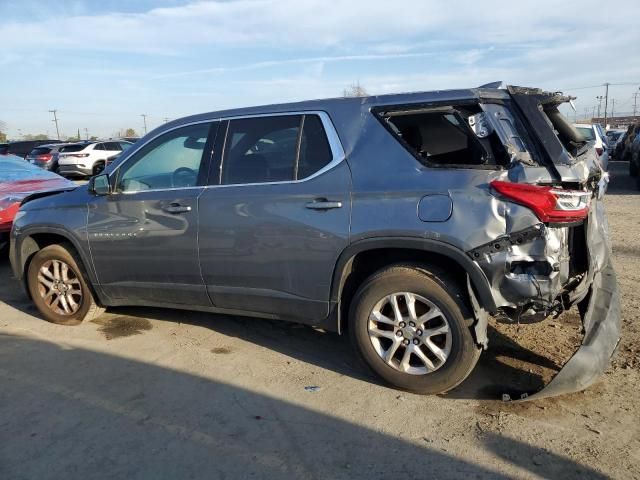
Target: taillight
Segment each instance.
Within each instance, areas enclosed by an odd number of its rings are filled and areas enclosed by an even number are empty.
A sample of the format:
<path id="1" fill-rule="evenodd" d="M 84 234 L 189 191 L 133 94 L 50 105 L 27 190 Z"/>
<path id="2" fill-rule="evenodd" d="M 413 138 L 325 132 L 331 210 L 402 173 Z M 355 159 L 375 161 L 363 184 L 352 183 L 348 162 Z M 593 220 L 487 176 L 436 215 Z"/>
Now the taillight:
<path id="1" fill-rule="evenodd" d="M 52 157 L 52 154 L 41 154 L 36 156 L 37 160 L 45 162 L 47 162 L 51 161 Z"/>
<path id="2" fill-rule="evenodd" d="M 596 147 L 596 152 L 598 156 L 601 156 L 602 155 L 604 151 L 602 147 Z"/>
<path id="3" fill-rule="evenodd" d="M 67 154 L 67 156 L 75 157 L 80 158 L 84 158 L 89 156 L 88 152 L 83 154 Z"/>
<path id="4" fill-rule="evenodd" d="M 591 198 L 591 192 L 559 189 L 548 186 L 541 186 L 500 181 L 493 181 L 489 185 L 500 194 L 512 201 L 532 209 L 541 221 L 547 223 L 566 223 L 584 220 L 588 215 Z"/>

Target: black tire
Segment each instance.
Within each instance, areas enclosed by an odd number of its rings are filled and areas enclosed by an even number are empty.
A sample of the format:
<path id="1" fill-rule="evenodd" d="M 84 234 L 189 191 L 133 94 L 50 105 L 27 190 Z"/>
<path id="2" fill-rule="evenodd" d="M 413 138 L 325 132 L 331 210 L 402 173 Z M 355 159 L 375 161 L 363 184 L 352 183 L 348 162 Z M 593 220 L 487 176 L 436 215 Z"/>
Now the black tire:
<path id="1" fill-rule="evenodd" d="M 84 320 L 92 320 L 103 313 L 104 309 L 97 304 L 91 290 L 86 281 L 87 277 L 81 262 L 72 246 L 68 244 L 54 244 L 44 248 L 35 254 L 29 265 L 27 275 L 27 286 L 33 301 L 45 320 L 62 325 L 78 325 Z M 60 313 L 61 304 L 51 306 L 44 297 L 50 290 L 39 281 L 39 275 L 43 266 L 47 267 L 53 261 L 62 262 L 68 266 L 69 272 L 68 276 L 81 293 L 81 295 L 74 295 L 74 301 L 78 306 L 77 310 L 66 313 Z M 68 308 L 73 311 L 73 306 Z M 49 281 L 49 277 L 44 279 Z"/>
<path id="2" fill-rule="evenodd" d="M 422 394 L 438 394 L 443 393 L 457 386 L 471 373 L 477 362 L 481 352 L 480 347 L 476 344 L 470 329 L 473 324 L 473 318 L 465 302 L 464 297 L 457 283 L 438 270 L 428 267 L 428 270 L 417 265 L 394 265 L 383 269 L 370 276 L 358 289 L 350 306 L 349 323 L 349 333 L 354 347 L 365 364 L 385 382 L 396 388 Z M 448 323 L 451 336 L 451 346 L 448 358 L 434 371 L 420 375 L 405 373 L 390 365 L 377 353 L 369 334 L 369 317 L 374 307 L 387 296 L 397 292 L 410 292 L 426 299 L 439 308 Z"/>

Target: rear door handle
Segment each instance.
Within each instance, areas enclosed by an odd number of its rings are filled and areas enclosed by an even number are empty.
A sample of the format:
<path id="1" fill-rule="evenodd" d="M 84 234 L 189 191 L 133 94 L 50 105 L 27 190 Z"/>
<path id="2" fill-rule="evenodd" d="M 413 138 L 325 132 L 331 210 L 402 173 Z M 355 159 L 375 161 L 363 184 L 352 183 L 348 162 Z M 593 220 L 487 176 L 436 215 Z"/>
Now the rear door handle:
<path id="1" fill-rule="evenodd" d="M 170 204 L 170 205 L 163 207 L 163 211 L 173 214 L 183 213 L 190 212 L 192 208 L 190 207 L 192 206 L 186 206 L 175 203 Z"/>
<path id="2" fill-rule="evenodd" d="M 336 201 L 329 201 L 325 199 L 318 199 L 313 201 L 306 204 L 306 208 L 316 210 L 325 210 L 338 208 L 342 208 L 342 202 Z"/>

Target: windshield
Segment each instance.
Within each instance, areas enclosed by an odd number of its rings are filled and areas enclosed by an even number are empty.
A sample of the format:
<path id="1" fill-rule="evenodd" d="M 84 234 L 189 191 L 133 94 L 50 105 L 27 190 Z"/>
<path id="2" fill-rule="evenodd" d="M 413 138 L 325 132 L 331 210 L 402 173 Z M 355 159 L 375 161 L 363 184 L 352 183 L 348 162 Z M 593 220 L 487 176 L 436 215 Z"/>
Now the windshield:
<path id="1" fill-rule="evenodd" d="M 624 132 L 613 132 L 609 131 L 611 132 L 607 132 L 607 136 L 612 140 L 616 141 L 622 134 Z"/>
<path id="2" fill-rule="evenodd" d="M 595 140 L 594 139 L 594 133 L 592 127 L 576 127 L 576 128 L 584 137 L 587 141 Z"/>
<path id="3" fill-rule="evenodd" d="M 36 155 L 46 154 L 50 153 L 52 149 L 48 147 L 40 147 L 33 149 L 30 154 L 31 155 L 35 156 Z"/>

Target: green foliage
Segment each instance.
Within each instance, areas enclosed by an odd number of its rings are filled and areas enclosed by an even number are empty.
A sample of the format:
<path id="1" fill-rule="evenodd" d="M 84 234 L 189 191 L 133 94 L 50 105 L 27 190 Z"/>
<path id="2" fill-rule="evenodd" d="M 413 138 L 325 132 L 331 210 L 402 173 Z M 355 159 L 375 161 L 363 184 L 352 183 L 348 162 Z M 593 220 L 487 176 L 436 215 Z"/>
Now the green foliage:
<path id="1" fill-rule="evenodd" d="M 50 138 L 45 134 L 25 134 L 23 137 L 24 140 L 46 140 Z"/>
<path id="2" fill-rule="evenodd" d="M 136 132 L 133 128 L 127 128 L 125 131 L 123 136 L 126 137 L 136 137 L 138 136 Z"/>

